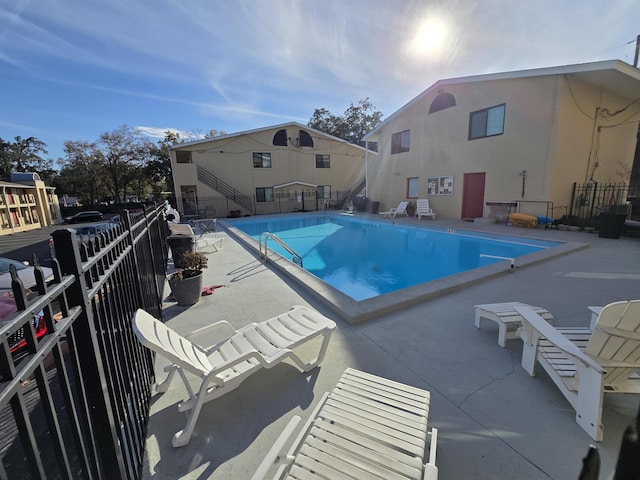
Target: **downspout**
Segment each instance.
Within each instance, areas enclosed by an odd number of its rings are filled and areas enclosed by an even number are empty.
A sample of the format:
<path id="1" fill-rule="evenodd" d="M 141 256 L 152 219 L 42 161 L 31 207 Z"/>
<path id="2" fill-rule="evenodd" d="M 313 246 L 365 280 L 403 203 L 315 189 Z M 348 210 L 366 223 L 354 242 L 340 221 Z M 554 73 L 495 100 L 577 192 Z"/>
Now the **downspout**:
<path id="1" fill-rule="evenodd" d="M 365 140 L 365 191 L 365 198 L 368 198 L 368 141 Z"/>

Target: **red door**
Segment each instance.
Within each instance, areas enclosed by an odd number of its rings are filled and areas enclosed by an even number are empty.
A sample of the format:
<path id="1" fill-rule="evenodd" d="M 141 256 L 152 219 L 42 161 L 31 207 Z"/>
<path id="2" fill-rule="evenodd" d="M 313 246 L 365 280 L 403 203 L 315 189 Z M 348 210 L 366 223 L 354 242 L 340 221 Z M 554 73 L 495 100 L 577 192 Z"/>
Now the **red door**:
<path id="1" fill-rule="evenodd" d="M 468 219 L 481 218 L 483 215 L 485 180 L 486 172 L 481 172 L 479 173 L 465 173 L 463 183 L 463 193 L 461 219 Z"/>

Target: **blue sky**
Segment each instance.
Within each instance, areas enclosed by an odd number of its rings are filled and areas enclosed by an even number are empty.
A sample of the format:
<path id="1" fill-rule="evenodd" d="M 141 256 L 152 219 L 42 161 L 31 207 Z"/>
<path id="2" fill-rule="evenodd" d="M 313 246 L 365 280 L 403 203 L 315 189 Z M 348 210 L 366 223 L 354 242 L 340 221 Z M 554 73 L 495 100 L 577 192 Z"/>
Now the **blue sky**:
<path id="1" fill-rule="evenodd" d="M 315 108 L 323 107 L 341 115 L 349 104 L 367 96 L 386 117 L 436 81 L 445 78 L 616 59 L 633 63 L 636 37 L 640 32 L 640 10 L 636 0 L 236 0 L 0 0 L 0 138 L 12 140 L 16 135 L 37 137 L 46 143 L 52 160 L 62 156 L 64 140 L 96 140 L 100 134 L 125 124 L 139 128 L 154 139 L 168 129 L 184 132 L 204 132 L 214 129 L 230 133 L 293 121 L 307 123 Z"/>

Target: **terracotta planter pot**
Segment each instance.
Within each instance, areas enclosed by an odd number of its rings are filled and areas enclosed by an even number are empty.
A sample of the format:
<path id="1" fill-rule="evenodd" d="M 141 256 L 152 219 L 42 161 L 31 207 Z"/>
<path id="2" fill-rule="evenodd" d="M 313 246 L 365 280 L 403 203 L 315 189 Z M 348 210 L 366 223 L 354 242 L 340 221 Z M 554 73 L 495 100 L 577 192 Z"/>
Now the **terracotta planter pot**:
<path id="1" fill-rule="evenodd" d="M 193 277 L 182 279 L 178 279 L 175 275 L 169 279 L 169 284 L 174 297 L 178 305 L 185 306 L 193 305 L 200 300 L 203 283 L 203 275 L 201 273 Z"/>

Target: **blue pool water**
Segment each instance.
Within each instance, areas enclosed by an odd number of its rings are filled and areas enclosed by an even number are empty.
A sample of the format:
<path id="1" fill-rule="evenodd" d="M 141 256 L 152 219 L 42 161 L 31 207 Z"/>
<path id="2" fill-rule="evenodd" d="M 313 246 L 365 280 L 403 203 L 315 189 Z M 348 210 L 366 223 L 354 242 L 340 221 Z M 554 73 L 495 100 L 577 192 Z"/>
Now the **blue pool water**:
<path id="1" fill-rule="evenodd" d="M 264 219 L 242 219 L 228 222 L 256 240 L 265 231 L 276 235 L 302 257 L 304 269 L 358 301 L 502 261 L 500 258 L 482 257 L 481 255 L 514 258 L 557 245 L 559 243 L 463 231 L 454 232 L 446 229 L 428 229 L 367 220 L 341 215 L 319 215 L 315 214 Z M 291 255 L 274 241 L 269 239 L 268 245 L 270 249 L 291 260 Z"/>

